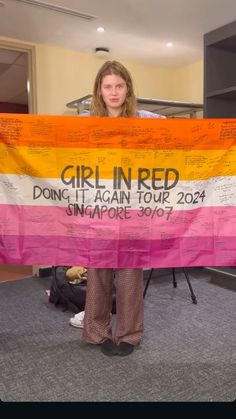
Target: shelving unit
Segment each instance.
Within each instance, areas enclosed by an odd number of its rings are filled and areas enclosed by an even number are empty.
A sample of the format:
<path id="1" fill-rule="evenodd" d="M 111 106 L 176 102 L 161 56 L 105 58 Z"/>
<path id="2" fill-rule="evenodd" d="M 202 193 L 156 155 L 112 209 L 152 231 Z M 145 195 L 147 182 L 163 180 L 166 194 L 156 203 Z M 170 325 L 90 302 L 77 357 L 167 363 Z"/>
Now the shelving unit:
<path id="1" fill-rule="evenodd" d="M 204 37 L 204 117 L 209 118 L 236 118 L 236 22 L 233 22 L 208 33 Z M 236 267 L 218 267 L 207 267 L 205 268 L 220 274 L 225 275 L 236 278 Z"/>
<path id="2" fill-rule="evenodd" d="M 204 117 L 209 118 L 236 118 L 236 22 L 231 23 L 219 28 L 204 35 Z"/>

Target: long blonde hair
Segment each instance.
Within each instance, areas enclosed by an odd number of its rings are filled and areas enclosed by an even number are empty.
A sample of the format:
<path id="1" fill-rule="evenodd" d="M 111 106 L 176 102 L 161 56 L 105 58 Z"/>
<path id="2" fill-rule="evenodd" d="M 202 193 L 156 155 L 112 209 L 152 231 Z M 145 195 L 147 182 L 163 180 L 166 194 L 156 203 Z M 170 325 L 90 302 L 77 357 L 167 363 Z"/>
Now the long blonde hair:
<path id="1" fill-rule="evenodd" d="M 120 63 L 116 61 L 106 61 L 102 66 L 98 72 L 94 83 L 93 94 L 91 104 L 91 115 L 98 116 L 108 116 L 108 112 L 105 104 L 102 97 L 101 92 L 101 85 L 102 81 L 105 76 L 114 74 L 119 76 L 126 82 L 127 88 L 127 93 L 126 98 L 122 106 L 121 114 L 118 116 L 125 117 L 132 117 L 136 116 L 136 97 L 134 93 L 132 78 L 128 70 Z"/>

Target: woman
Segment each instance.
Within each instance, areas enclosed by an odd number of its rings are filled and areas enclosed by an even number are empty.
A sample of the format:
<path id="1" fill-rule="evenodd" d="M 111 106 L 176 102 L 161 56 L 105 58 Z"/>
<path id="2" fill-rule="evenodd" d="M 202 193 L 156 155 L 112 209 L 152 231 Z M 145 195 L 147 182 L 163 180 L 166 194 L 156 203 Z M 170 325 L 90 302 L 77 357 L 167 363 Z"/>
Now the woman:
<path id="1" fill-rule="evenodd" d="M 104 354 L 110 356 L 116 355 L 125 356 L 133 352 L 134 346 L 138 345 L 141 340 L 143 332 L 143 273 L 142 269 L 96 269 L 89 268 L 87 274 L 87 283 L 86 300 L 83 335 L 85 341 L 92 344 L 101 344 L 101 349 Z M 137 111 L 136 106 L 136 98 L 134 93 L 132 79 L 128 71 L 123 65 L 116 61 L 109 61 L 104 63 L 98 72 L 95 80 L 91 105 L 91 111 L 90 115 L 105 117 L 140 117 L 163 118 L 162 116 L 145 111 Z M 112 303 L 112 287 L 114 276 L 116 285 L 116 323 L 114 337 L 112 334 L 111 313 Z"/>

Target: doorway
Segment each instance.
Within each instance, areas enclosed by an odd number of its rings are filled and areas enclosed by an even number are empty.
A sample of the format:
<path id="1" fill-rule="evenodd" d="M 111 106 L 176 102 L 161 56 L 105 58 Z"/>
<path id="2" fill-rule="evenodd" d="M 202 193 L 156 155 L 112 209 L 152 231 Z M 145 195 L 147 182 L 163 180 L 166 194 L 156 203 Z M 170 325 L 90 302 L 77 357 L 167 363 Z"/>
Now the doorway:
<path id="1" fill-rule="evenodd" d="M 35 63 L 35 47 L 26 45 L 19 43 L 0 40 L 0 113 L 37 113 L 36 98 L 36 86 Z"/>
<path id="2" fill-rule="evenodd" d="M 0 39 L 0 113 L 14 113 L 26 114 L 29 113 L 37 113 L 36 100 L 36 86 L 35 63 L 35 47 L 22 44 L 22 43 L 4 41 Z M 0 281 L 14 280 L 32 276 L 33 272 L 33 267 L 31 266 L 0 264 Z"/>

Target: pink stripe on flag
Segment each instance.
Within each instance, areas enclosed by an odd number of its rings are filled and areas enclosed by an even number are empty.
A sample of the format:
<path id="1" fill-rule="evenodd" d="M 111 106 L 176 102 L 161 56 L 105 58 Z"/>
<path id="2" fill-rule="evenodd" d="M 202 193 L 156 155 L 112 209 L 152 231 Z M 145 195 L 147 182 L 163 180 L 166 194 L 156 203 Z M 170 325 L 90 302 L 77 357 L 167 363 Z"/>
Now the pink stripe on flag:
<path id="1" fill-rule="evenodd" d="M 154 214 L 154 217 L 139 217 L 137 211 L 130 211 L 131 218 L 125 220 L 108 218 L 104 213 L 102 219 L 86 217 L 72 216 L 65 216 L 65 208 L 52 206 L 44 207 L 5 205 L 0 205 L 0 225 L 2 234 L 11 235 L 17 235 L 35 236 L 65 236 L 65 242 L 67 236 L 80 237 L 84 239 L 110 239 L 111 236 L 115 239 L 130 239 L 131 235 L 138 240 L 144 240 L 149 236 L 151 240 L 162 239 L 170 237 L 190 237 L 199 236 L 204 237 L 211 236 L 234 236 L 236 228 L 236 206 L 207 207 L 190 210 L 173 211 L 168 220 L 166 212 L 161 218 Z"/>
<path id="2" fill-rule="evenodd" d="M 43 236 L 16 236 L 2 235 L 0 241 L 0 263 L 32 265 L 78 265 L 88 267 L 108 267 L 112 268 L 119 267 L 161 268 L 174 267 L 201 266 L 236 266 L 236 236 L 226 237 L 221 236 L 213 237 L 202 236 L 177 238 L 166 240 L 116 240 L 111 238 L 107 240 L 85 239 L 77 237 Z"/>

